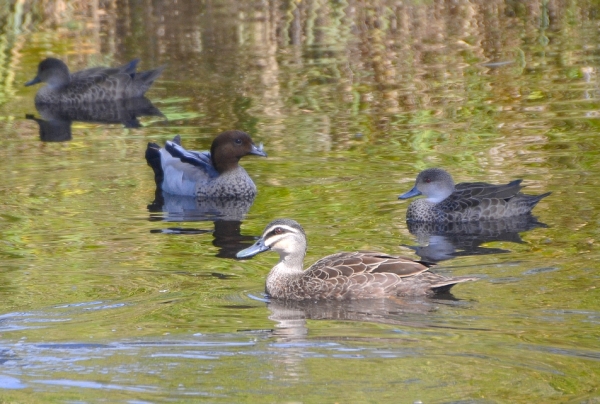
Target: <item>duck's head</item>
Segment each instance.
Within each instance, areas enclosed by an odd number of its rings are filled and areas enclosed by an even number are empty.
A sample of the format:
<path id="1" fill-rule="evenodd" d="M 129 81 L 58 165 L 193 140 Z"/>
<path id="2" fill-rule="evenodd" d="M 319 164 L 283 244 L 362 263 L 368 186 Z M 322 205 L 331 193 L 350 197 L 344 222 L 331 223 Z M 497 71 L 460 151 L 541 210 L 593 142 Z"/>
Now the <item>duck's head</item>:
<path id="1" fill-rule="evenodd" d="M 277 252 L 282 260 L 289 256 L 295 256 L 301 254 L 302 258 L 304 257 L 307 247 L 306 235 L 303 229 L 296 221 L 289 219 L 277 219 L 267 225 L 262 235 L 252 246 L 240 251 L 235 255 L 239 258 L 244 258 L 251 257 L 262 252 L 271 250 Z"/>
<path id="2" fill-rule="evenodd" d="M 45 82 L 51 87 L 56 88 L 66 85 L 70 82 L 70 75 L 69 70 L 65 63 L 58 59 L 54 58 L 48 58 L 39 63 L 38 68 L 37 76 L 33 79 L 24 84 L 26 86 L 30 86 L 38 83 Z"/>
<path id="3" fill-rule="evenodd" d="M 262 145 L 256 146 L 248 134 L 242 131 L 236 130 L 231 130 L 219 134 L 213 141 L 211 148 L 211 158 L 214 166 L 220 174 L 231 169 L 237 167 L 239 160 L 246 155 L 256 155 L 265 157 L 268 155 L 263 151 Z"/>
<path id="4" fill-rule="evenodd" d="M 444 170 L 439 168 L 430 168 L 419 173 L 416 179 L 414 187 L 409 191 L 399 196 L 398 199 L 406 199 L 420 195 L 424 195 L 427 197 L 427 201 L 434 203 L 438 203 L 444 200 L 454 192 L 455 188 L 454 182 L 450 174 Z"/>

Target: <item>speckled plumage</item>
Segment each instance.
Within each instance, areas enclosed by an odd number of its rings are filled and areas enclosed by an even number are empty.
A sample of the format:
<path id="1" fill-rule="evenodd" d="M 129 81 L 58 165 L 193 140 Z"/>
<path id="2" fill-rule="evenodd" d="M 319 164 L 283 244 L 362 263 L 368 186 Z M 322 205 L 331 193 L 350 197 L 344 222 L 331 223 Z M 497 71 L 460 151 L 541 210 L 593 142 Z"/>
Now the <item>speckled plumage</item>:
<path id="1" fill-rule="evenodd" d="M 237 253 L 238 258 L 250 257 L 264 251 L 272 250 L 279 253 L 280 261 L 268 274 L 266 282 L 266 292 L 271 298 L 292 300 L 355 299 L 381 298 L 395 296 L 426 296 L 448 291 L 455 284 L 477 279 L 466 277 L 447 277 L 433 273 L 428 270 L 431 264 L 412 260 L 408 258 L 395 256 L 374 252 L 343 252 L 324 257 L 303 272 L 303 262 L 307 246 L 306 236 L 301 226 L 295 221 L 288 219 L 279 219 L 270 223 L 265 229 L 261 238 L 252 246 Z"/>
<path id="2" fill-rule="evenodd" d="M 517 180 L 501 185 L 495 185 L 481 182 L 473 183 L 460 183 L 455 186 L 451 176 L 444 170 L 437 168 L 432 168 L 423 171 L 418 175 L 413 189 L 398 197 L 404 199 L 423 194 L 427 198 L 415 200 L 409 205 L 406 216 L 407 221 L 422 222 L 462 222 L 499 219 L 528 214 L 539 201 L 550 194 L 550 192 L 540 195 L 528 195 L 520 193 L 522 180 Z"/>
<path id="3" fill-rule="evenodd" d="M 162 66 L 156 69 L 142 72 L 136 72 L 136 67 L 140 60 L 136 59 L 123 66 L 114 68 L 97 67 L 77 72 L 71 74 L 65 63 L 58 59 L 48 58 L 39 63 L 37 76 L 24 85 L 28 86 L 42 82 L 48 83 L 38 91 L 35 98 L 36 104 L 63 104 L 74 105 L 87 103 L 106 102 L 138 97 L 142 97 L 166 67 Z"/>
<path id="4" fill-rule="evenodd" d="M 247 133 L 236 130 L 223 132 L 214 139 L 210 152 L 189 151 L 181 147 L 179 135 L 171 141 L 167 141 L 165 147 L 161 148 L 154 143 L 149 143 L 146 153 L 147 162 L 154 169 L 156 184 L 160 185 L 163 191 L 170 194 L 194 196 L 200 199 L 253 199 L 257 191 L 254 183 L 243 167 L 239 166 L 239 161 L 242 157 L 252 154 L 267 157 L 261 147 L 256 147 Z"/>

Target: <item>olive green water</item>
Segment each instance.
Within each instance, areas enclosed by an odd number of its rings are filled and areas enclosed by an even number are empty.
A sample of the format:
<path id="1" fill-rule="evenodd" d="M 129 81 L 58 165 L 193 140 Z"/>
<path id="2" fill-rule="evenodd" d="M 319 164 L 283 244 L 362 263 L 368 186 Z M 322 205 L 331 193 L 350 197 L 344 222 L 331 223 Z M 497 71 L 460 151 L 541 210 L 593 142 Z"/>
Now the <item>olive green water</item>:
<path id="1" fill-rule="evenodd" d="M 600 375 L 599 215 L 600 49 L 598 2 L 538 1 L 368 2 L 276 1 L 245 5 L 234 2 L 67 1 L 0 3 L 0 195 L 0 402 L 62 403 L 247 402 L 599 403 Z M 504 240 L 483 242 L 479 255 L 456 253 L 436 269 L 443 274 L 478 276 L 480 281 L 454 287 L 453 298 L 295 306 L 263 303 L 264 276 L 278 258 L 271 252 L 242 262 L 227 257 L 252 241 L 272 218 L 289 217 L 301 222 L 309 237 L 308 263 L 327 254 L 345 250 L 376 250 L 419 258 L 409 246 L 435 244 L 410 233 L 403 218 L 408 204 L 396 197 L 411 188 L 417 172 L 432 165 L 447 168 L 457 181 L 505 182 L 522 177 L 528 193 L 553 192 L 533 212 L 545 225 Z M 155 190 L 152 172 L 143 157 L 148 141 L 163 143 L 179 133 L 186 148 L 206 151 L 217 132 L 233 128 L 248 131 L 267 151 L 269 158 L 247 157 L 242 162 L 260 191 L 240 227 L 149 210 Z M 37 63 L 46 56 L 59 56 L 74 70 L 99 65 L 118 65 L 139 56 L 143 70 L 164 64 L 168 67 L 147 95 L 165 116 L 142 116 L 141 127 L 73 121 L 70 142 L 42 142 L 38 124 L 24 115 L 39 117 L 32 100 L 38 88 L 22 85 L 35 76 Z"/>

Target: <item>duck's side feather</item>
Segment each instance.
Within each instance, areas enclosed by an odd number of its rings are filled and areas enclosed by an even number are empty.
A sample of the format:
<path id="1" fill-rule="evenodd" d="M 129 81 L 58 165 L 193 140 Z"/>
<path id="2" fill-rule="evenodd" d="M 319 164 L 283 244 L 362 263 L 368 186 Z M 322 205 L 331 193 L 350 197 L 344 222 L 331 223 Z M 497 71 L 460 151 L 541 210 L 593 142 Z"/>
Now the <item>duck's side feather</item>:
<path id="1" fill-rule="evenodd" d="M 354 299 L 410 295 L 427 295 L 435 293 L 437 289 L 448 289 L 454 284 L 474 279 L 472 278 L 449 278 L 429 272 L 429 263 L 416 261 L 403 257 L 397 257 L 375 252 L 344 252 L 325 257 L 318 261 L 305 271 L 297 280 L 281 285 L 268 291 L 273 297 L 296 300 L 313 299 Z"/>

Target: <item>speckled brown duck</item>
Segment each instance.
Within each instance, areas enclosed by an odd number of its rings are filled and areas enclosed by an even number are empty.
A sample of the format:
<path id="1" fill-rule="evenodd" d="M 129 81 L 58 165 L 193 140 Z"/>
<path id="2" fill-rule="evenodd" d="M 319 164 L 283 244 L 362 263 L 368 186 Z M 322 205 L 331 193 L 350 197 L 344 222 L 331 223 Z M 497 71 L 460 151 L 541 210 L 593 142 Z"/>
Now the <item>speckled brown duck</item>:
<path id="1" fill-rule="evenodd" d="M 200 199 L 253 199 L 257 192 L 256 186 L 244 168 L 239 165 L 239 160 L 243 157 L 249 155 L 267 156 L 261 146 L 257 147 L 247 133 L 236 130 L 232 130 L 221 133 L 213 140 L 210 152 L 189 151 L 182 147 L 180 137 L 176 136 L 172 141 L 167 141 L 163 149 L 155 143 L 149 143 L 146 153 L 147 162 L 154 169 L 156 182 L 164 192 L 175 195 L 194 196 Z"/>
<path id="2" fill-rule="evenodd" d="M 406 217 L 407 221 L 420 222 L 467 222 L 471 221 L 501 219 L 516 216 L 529 214 L 539 201 L 550 194 L 550 192 L 539 195 L 528 195 L 521 193 L 521 179 L 515 180 L 507 184 L 497 185 L 480 182 L 455 184 L 450 174 L 441 168 L 429 168 L 418 174 L 414 187 L 409 191 L 399 196 L 398 199 L 406 199 L 423 194 L 426 197 L 412 202 L 408 208 Z"/>
<path id="3" fill-rule="evenodd" d="M 303 228 L 295 221 L 288 219 L 279 219 L 268 224 L 259 240 L 252 246 L 237 253 L 238 258 L 250 257 L 262 252 L 272 250 L 280 254 L 280 259 L 276 266 L 271 269 L 266 279 L 266 292 L 271 298 L 292 300 L 355 299 L 383 298 L 397 296 L 425 296 L 446 292 L 455 284 L 478 279 L 469 277 L 448 277 L 429 272 L 431 264 L 412 260 L 408 258 L 373 252 L 344 252 L 331 255 L 321 259 L 304 271 L 303 262 L 307 247 L 307 240 Z"/>
<path id="4" fill-rule="evenodd" d="M 142 97 L 164 70 L 165 65 L 153 70 L 141 72 L 135 72 L 139 59 L 134 60 L 120 67 L 111 68 L 103 67 L 97 67 L 71 73 L 65 63 L 55 58 L 48 58 L 39 63 L 37 76 L 24 85 L 28 86 L 43 82 L 48 83 L 38 91 L 35 98 L 36 104 L 64 104 L 75 105 L 87 103 L 108 102 L 138 97 Z"/>

